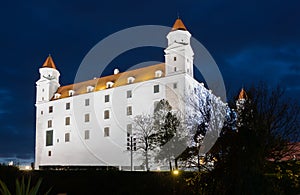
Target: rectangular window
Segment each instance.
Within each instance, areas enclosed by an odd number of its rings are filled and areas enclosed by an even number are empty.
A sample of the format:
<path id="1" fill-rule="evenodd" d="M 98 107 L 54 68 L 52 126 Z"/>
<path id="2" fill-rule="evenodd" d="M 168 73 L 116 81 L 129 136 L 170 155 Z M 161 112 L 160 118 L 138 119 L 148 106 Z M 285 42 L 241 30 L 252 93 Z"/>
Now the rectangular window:
<path id="1" fill-rule="evenodd" d="M 109 95 L 105 95 L 105 101 L 104 99 L 105 104 L 107 102 L 109 102 Z"/>
<path id="2" fill-rule="evenodd" d="M 49 106 L 49 113 L 53 113 L 53 106 Z"/>
<path id="3" fill-rule="evenodd" d="M 132 98 L 132 92 L 133 91 L 129 90 L 127 92 L 127 98 Z"/>
<path id="4" fill-rule="evenodd" d="M 110 127 L 105 127 L 104 130 L 104 137 L 108 137 L 110 135 L 109 128 Z"/>
<path id="5" fill-rule="evenodd" d="M 132 124 L 127 124 L 127 136 L 133 135 L 132 134 Z"/>
<path id="6" fill-rule="evenodd" d="M 46 146 L 52 146 L 53 144 L 53 130 L 48 130 L 50 131 L 46 131 Z"/>
<path id="7" fill-rule="evenodd" d="M 41 115 L 43 115 L 43 111 L 41 111 Z"/>
<path id="8" fill-rule="evenodd" d="M 89 130 L 85 130 L 84 133 L 84 139 L 86 140 L 90 138 L 90 131 Z"/>
<path id="9" fill-rule="evenodd" d="M 51 128 L 52 126 L 52 120 L 48 120 L 48 128 Z"/>
<path id="10" fill-rule="evenodd" d="M 65 125 L 70 125 L 70 117 L 66 117 L 65 120 Z"/>
<path id="11" fill-rule="evenodd" d="M 89 99 L 85 99 L 85 106 L 89 106 L 90 102 Z"/>
<path id="12" fill-rule="evenodd" d="M 127 116 L 133 115 L 132 114 L 132 106 L 128 106 L 127 109 Z"/>
<path id="13" fill-rule="evenodd" d="M 159 85 L 154 85 L 154 93 L 159 93 Z"/>
<path id="14" fill-rule="evenodd" d="M 66 103 L 66 110 L 69 110 L 70 108 L 70 103 L 68 103 L 70 102 Z"/>
<path id="15" fill-rule="evenodd" d="M 65 142 L 69 142 L 70 140 L 70 133 L 65 133 Z"/>
<path id="16" fill-rule="evenodd" d="M 177 83 L 173 83 L 173 89 L 177 89 Z"/>
<path id="17" fill-rule="evenodd" d="M 173 58 L 175 62 L 177 60 L 176 56 Z"/>
<path id="18" fill-rule="evenodd" d="M 89 122 L 90 120 L 90 115 L 89 114 L 85 114 L 84 116 L 84 120 L 85 122 Z"/>
<path id="19" fill-rule="evenodd" d="M 48 156 L 51 156 L 51 151 L 48 151 Z"/>
<path id="20" fill-rule="evenodd" d="M 104 119 L 109 119 L 109 110 L 105 110 L 104 113 Z"/>

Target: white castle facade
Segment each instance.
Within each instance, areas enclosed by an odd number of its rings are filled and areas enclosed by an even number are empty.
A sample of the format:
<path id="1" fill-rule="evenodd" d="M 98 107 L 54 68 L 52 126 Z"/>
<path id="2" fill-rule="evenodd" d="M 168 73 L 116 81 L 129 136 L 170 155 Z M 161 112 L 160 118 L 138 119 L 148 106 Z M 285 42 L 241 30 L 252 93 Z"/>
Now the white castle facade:
<path id="1" fill-rule="evenodd" d="M 84 167 L 93 166 L 97 167 L 114 166 L 123 170 L 130 169 L 131 162 L 130 153 L 127 149 L 127 137 L 133 133 L 133 118 L 137 115 L 148 113 L 153 113 L 154 105 L 162 99 L 168 100 L 173 109 L 187 112 L 185 103 L 182 99 L 193 91 L 195 86 L 201 86 L 202 90 L 209 91 L 193 78 L 193 52 L 190 42 L 190 34 L 180 19 L 177 19 L 171 31 L 167 36 L 168 45 L 165 51 L 165 63 L 119 73 L 118 71 L 111 75 L 65 86 L 61 86 L 59 80 L 60 75 L 50 55 L 40 69 L 40 78 L 36 83 L 36 134 L 35 165 L 36 169 L 67 167 Z M 138 166 L 142 164 L 140 156 L 135 152 L 133 165 Z"/>

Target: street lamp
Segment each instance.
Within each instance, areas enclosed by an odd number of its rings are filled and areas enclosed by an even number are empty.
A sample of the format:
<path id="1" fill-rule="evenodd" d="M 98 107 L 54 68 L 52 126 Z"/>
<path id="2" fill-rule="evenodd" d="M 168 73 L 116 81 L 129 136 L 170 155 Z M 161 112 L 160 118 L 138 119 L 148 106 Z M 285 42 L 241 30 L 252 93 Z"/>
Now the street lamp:
<path id="1" fill-rule="evenodd" d="M 179 172 L 178 170 L 173 170 L 173 175 L 176 176 L 180 173 Z"/>
<path id="2" fill-rule="evenodd" d="M 133 135 L 127 134 L 127 150 L 131 151 L 130 152 L 131 166 L 131 171 L 133 171 L 133 151 L 136 151 L 137 147 L 136 149 L 136 138 L 133 137 Z"/>
<path id="3" fill-rule="evenodd" d="M 178 183 L 177 178 L 179 174 L 179 170 L 175 169 L 172 171 L 173 177 L 173 194 L 176 194 L 176 184 Z"/>

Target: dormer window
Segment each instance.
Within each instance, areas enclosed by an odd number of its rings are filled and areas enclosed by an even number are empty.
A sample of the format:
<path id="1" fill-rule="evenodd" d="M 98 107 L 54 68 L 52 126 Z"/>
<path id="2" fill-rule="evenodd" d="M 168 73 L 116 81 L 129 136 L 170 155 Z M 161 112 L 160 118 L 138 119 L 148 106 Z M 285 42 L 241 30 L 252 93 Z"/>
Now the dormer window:
<path id="1" fill-rule="evenodd" d="M 128 77 L 127 82 L 129 84 L 133 83 L 135 79 L 134 77 Z"/>
<path id="2" fill-rule="evenodd" d="M 88 93 L 93 91 L 94 89 L 94 87 L 92 86 L 87 86 L 87 91 Z"/>
<path id="3" fill-rule="evenodd" d="M 156 72 L 155 70 L 155 77 L 158 78 L 162 76 L 163 72 L 161 70 L 157 70 Z"/>
<path id="4" fill-rule="evenodd" d="M 69 90 L 69 96 L 73 96 L 75 93 L 75 91 L 73 90 Z"/>
<path id="5" fill-rule="evenodd" d="M 110 81 L 106 83 L 106 88 L 110 88 L 113 87 L 114 83 Z"/>
<path id="6" fill-rule="evenodd" d="M 54 98 L 55 99 L 56 99 L 60 98 L 61 94 L 59 93 L 55 93 Z"/>

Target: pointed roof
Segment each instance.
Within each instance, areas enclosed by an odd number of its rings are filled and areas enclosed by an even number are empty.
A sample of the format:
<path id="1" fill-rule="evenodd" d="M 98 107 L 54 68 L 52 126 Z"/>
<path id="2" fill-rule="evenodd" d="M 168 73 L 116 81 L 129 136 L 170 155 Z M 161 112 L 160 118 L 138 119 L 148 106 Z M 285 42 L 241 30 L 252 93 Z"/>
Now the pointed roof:
<path id="1" fill-rule="evenodd" d="M 239 94 L 238 100 L 239 98 L 239 100 L 243 99 L 247 99 L 248 98 L 245 90 L 243 89 L 245 88 L 242 88 Z"/>
<path id="2" fill-rule="evenodd" d="M 175 22 L 172 28 L 172 31 L 179 30 L 185 30 L 186 32 L 187 29 L 180 18 L 178 18 Z"/>
<path id="3" fill-rule="evenodd" d="M 42 67 L 49 68 L 57 69 L 56 68 L 55 64 L 50 54 L 49 55 L 44 63 Z"/>

